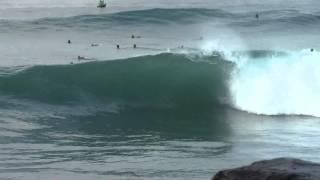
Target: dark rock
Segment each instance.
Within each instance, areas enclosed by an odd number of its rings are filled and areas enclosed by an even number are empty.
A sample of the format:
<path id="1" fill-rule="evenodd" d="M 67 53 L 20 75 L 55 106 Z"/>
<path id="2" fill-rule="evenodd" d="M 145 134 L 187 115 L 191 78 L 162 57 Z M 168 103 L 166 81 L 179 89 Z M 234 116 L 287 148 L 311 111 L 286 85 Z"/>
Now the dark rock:
<path id="1" fill-rule="evenodd" d="M 320 180 L 320 164 L 315 163 L 301 160 L 297 159 L 287 158 L 278 158 L 276 159 L 261 161 L 259 161 L 252 164 L 251 165 L 229 170 L 224 170 L 217 173 L 211 180 Z"/>

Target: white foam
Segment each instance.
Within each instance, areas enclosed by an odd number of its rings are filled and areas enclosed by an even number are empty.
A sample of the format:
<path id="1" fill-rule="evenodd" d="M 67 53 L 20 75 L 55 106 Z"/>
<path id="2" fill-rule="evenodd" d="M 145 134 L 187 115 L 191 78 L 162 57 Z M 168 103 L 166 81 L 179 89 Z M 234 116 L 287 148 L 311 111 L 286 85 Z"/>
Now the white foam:
<path id="1" fill-rule="evenodd" d="M 269 115 L 286 114 L 305 115 L 320 116 L 320 52 L 311 52 L 308 50 L 304 50 L 299 52 L 290 53 L 286 56 L 275 56 L 267 58 L 253 59 L 247 57 L 238 57 L 233 59 L 237 66 L 232 75 L 232 79 L 230 81 L 230 90 L 232 95 L 234 106 L 239 109 L 253 113 Z"/>

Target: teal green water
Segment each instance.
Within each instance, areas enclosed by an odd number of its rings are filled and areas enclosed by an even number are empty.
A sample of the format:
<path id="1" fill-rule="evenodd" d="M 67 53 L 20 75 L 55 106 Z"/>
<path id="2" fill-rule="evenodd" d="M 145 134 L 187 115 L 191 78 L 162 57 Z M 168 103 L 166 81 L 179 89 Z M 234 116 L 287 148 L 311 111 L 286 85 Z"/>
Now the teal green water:
<path id="1" fill-rule="evenodd" d="M 255 160 L 285 156 L 317 161 L 317 145 L 319 121 L 315 118 L 306 116 L 284 115 L 268 116 L 251 114 L 237 110 L 232 104 L 231 92 L 228 87 L 235 64 L 217 56 L 196 56 L 168 54 L 162 54 L 154 56 L 150 56 L 103 62 L 95 62 L 73 65 L 37 66 L 25 69 L 14 68 L 3 72 L 0 78 L 1 97 L 0 144 L 0 177 L 18 179 L 130 179 L 208 179 L 219 170 L 243 165 Z M 251 52 L 245 56 L 260 58 L 271 54 L 282 57 L 286 54 L 269 52 Z M 262 60 L 258 60 L 254 64 L 260 64 Z"/>
<path id="2" fill-rule="evenodd" d="M 218 108 L 214 110 L 188 110 L 141 108 L 119 109 L 115 112 L 105 112 L 99 107 L 63 107 L 35 105 L 31 108 L 21 104 L 18 112 L 1 107 L 7 115 L 2 117 L 1 126 L 1 165 L 1 177 L 20 179 L 48 178 L 53 179 L 58 177 L 64 179 L 142 179 L 209 179 L 216 171 L 245 164 L 255 160 L 285 156 L 294 157 L 317 161 L 317 150 L 318 128 L 319 124 L 318 119 L 301 117 L 275 117 L 259 116 Z"/>

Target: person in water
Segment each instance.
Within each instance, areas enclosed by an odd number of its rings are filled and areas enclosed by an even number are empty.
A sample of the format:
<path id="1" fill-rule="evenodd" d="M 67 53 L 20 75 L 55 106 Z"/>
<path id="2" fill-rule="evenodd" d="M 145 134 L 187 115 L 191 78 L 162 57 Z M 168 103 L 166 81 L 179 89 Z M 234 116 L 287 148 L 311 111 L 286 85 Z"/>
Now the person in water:
<path id="1" fill-rule="evenodd" d="M 313 52 L 314 50 L 315 49 L 311 48 L 310 51 Z"/>
<path id="2" fill-rule="evenodd" d="M 132 39 L 137 39 L 142 37 L 138 35 L 139 36 L 137 36 L 133 34 L 131 36 Z"/>
<path id="3" fill-rule="evenodd" d="M 117 45 L 116 48 L 119 49 L 120 49 L 120 45 Z"/>
<path id="4" fill-rule="evenodd" d="M 258 18 L 259 20 L 259 14 L 257 12 L 255 16 L 257 20 Z"/>
<path id="5" fill-rule="evenodd" d="M 80 61 L 81 60 L 96 60 L 93 58 L 88 58 L 84 56 L 78 56 L 78 60 Z"/>
<path id="6" fill-rule="evenodd" d="M 137 46 L 135 43 L 133 46 L 134 49 L 138 47 Z"/>
<path id="7" fill-rule="evenodd" d="M 70 44 L 71 44 L 71 40 L 68 40 L 67 43 Z"/>

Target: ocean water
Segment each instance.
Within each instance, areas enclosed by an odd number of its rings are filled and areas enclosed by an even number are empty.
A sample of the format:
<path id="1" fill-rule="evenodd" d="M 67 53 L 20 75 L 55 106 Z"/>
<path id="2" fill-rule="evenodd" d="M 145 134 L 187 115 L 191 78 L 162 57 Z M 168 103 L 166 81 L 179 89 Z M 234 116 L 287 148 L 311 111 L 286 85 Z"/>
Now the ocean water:
<path id="1" fill-rule="evenodd" d="M 314 0 L 298 1 L 291 0 L 262 2 L 255 0 L 238 1 L 196 0 L 130 0 L 108 1 L 107 9 L 96 9 L 97 2 L 92 0 L 24 0 L 20 1 L 0 0 L 0 179 L 67 179 L 209 179 L 219 170 L 245 165 L 253 161 L 279 157 L 292 157 L 319 162 L 320 94 L 320 3 Z M 78 60 L 77 56 L 83 56 L 85 60 Z M 254 18 L 259 12 L 259 19 Z"/>

